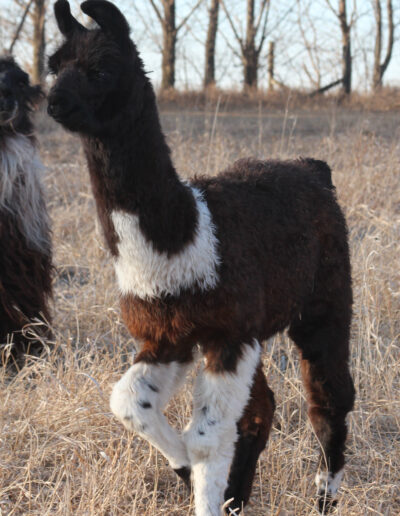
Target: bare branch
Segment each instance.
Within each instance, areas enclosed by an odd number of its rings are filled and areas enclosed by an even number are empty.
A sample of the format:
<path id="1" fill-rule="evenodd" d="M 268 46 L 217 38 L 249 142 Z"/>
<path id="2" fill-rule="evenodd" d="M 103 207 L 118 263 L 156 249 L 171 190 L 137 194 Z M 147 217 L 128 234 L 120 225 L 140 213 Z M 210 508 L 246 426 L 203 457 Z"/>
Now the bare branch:
<path id="1" fill-rule="evenodd" d="M 150 0 L 150 3 L 154 10 L 161 24 L 163 22 L 163 18 L 161 14 L 159 9 L 155 3 L 154 0 Z"/>
<path id="2" fill-rule="evenodd" d="M 331 83 L 312 92 L 308 95 L 311 97 L 315 96 L 315 95 L 323 93 L 336 86 L 342 83 L 343 81 L 342 77 L 341 79 L 336 80 Z"/>
<path id="3" fill-rule="evenodd" d="M 339 17 L 338 13 L 333 6 L 334 5 L 332 5 L 330 0 L 325 0 L 327 5 L 328 5 L 329 8 L 336 17 Z"/>
<path id="4" fill-rule="evenodd" d="M 150 38 L 156 46 L 160 52 L 161 54 L 162 50 L 162 46 L 157 36 L 153 31 L 154 27 L 151 27 L 149 22 L 143 14 L 141 9 L 139 9 L 137 5 L 133 5 L 133 8 L 139 18 L 143 24 L 143 25 L 150 37 Z"/>
<path id="5" fill-rule="evenodd" d="M 267 18 L 270 5 L 270 0 L 263 0 L 261 5 L 259 15 L 256 23 L 255 24 L 255 35 L 258 32 L 263 15 L 265 8 L 268 4 Z"/>
<path id="6" fill-rule="evenodd" d="M 356 22 L 357 16 L 357 0 L 354 0 L 353 3 L 353 9 L 350 17 L 349 26 L 352 27 L 353 27 L 355 22 Z"/>
<path id="7" fill-rule="evenodd" d="M 203 0 L 198 0 L 198 1 L 190 11 L 186 17 L 182 20 L 176 29 L 176 32 L 180 32 L 179 31 L 187 22 L 192 15 L 198 8 L 201 4 L 202 4 Z"/>
<path id="8" fill-rule="evenodd" d="M 230 42 L 222 30 L 220 34 L 228 47 L 235 56 L 241 60 L 242 58 L 242 56 L 238 51 Z"/>
<path id="9" fill-rule="evenodd" d="M 270 1 L 269 3 L 268 1 L 268 6 L 264 20 L 264 22 L 261 34 L 261 38 L 258 46 L 256 50 L 257 54 L 259 55 L 261 51 L 265 41 L 267 33 L 267 24 L 269 16 Z M 256 34 L 258 31 L 258 27 L 256 27 Z"/>
<path id="10" fill-rule="evenodd" d="M 221 0 L 221 3 L 223 7 L 225 13 L 227 17 L 229 23 L 231 27 L 235 37 L 237 40 L 242 50 L 243 53 L 244 49 L 244 45 L 243 40 L 238 33 L 233 22 L 228 10 L 227 11 L 224 0 Z"/>
<path id="11" fill-rule="evenodd" d="M 26 17 L 33 2 L 33 0 L 29 0 L 28 4 L 26 6 L 20 21 L 9 49 L 10 54 L 12 53 L 14 46 L 18 39 L 21 31 L 23 27 Z"/>

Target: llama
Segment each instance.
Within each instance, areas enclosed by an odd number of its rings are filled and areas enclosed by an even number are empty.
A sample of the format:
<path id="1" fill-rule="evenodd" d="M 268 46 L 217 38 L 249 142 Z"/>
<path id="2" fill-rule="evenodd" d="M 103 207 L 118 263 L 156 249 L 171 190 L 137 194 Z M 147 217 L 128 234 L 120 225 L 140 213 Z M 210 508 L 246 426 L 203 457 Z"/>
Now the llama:
<path id="1" fill-rule="evenodd" d="M 286 328 L 301 352 L 301 367 L 309 402 L 309 415 L 322 448 L 321 471 L 316 478 L 321 512 L 334 505 L 343 470 L 346 433 L 345 416 L 353 407 L 354 389 L 348 366 L 352 294 L 346 223 L 336 200 L 328 165 L 310 158 L 291 161 L 262 161 L 242 159 L 216 177 L 198 177 L 188 182 L 179 179 L 161 128 L 153 88 L 144 71 L 142 60 L 130 37 L 127 20 L 113 4 L 104 0 L 88 0 L 81 4 L 81 10 L 95 21 L 98 27 L 88 30 L 73 17 L 67 0 L 55 2 L 55 17 L 65 41 L 49 59 L 49 70 L 57 76 L 48 98 L 48 113 L 65 128 L 80 135 L 86 157 L 97 211 L 112 258 L 121 295 L 121 310 L 126 325 L 139 344 L 133 364 L 113 387 L 110 404 L 112 411 L 128 430 L 135 431 L 158 449 L 185 483 L 193 482 L 196 516 L 219 516 L 224 499 L 228 501 L 230 513 L 248 502 L 258 457 L 266 445 L 274 411 L 274 397 L 266 381 L 261 362 L 261 342 Z M 204 360 L 195 383 L 192 419 L 182 435 L 169 425 L 162 411 L 193 365 L 194 351 L 199 346 Z"/>
<path id="2" fill-rule="evenodd" d="M 42 348 L 41 338 L 47 334 L 46 325 L 50 318 L 49 303 L 52 292 L 52 256 L 49 220 L 44 199 L 41 175 L 43 168 L 38 153 L 30 117 L 33 106 L 44 96 L 40 86 L 31 86 L 27 75 L 10 56 L 2 56 L 0 60 L 0 341 L 3 365 L 7 360 L 7 351 L 11 342 L 11 364 L 18 365 L 22 363 L 24 353 L 38 353 Z M 36 324 L 35 333 L 39 335 L 38 339 L 28 336 L 22 331 L 26 325 L 32 323 Z"/>

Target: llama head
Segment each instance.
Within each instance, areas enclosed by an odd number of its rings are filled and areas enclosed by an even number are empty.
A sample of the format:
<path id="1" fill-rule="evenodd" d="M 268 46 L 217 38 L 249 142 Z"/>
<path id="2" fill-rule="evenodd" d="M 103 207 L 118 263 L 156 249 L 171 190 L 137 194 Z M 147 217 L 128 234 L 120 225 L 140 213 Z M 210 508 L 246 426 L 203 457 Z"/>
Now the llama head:
<path id="1" fill-rule="evenodd" d="M 148 81 L 143 70 L 143 65 L 135 46 L 129 37 L 129 26 L 125 18 L 116 6 L 105 0 L 89 0 L 81 3 L 81 9 L 97 23 L 98 27 L 90 30 L 81 25 L 71 14 L 68 0 L 59 0 L 55 3 L 54 10 L 58 26 L 65 39 L 63 44 L 49 59 L 49 70 L 58 77 L 48 96 L 48 113 L 68 130 L 95 136 L 108 131 L 117 126 L 129 106 L 129 112 L 140 110 L 143 94 L 144 86 Z"/>
<path id="2" fill-rule="evenodd" d="M 30 85 L 28 74 L 23 71 L 10 56 L 2 56 L 0 59 L 0 135 L 18 132 L 29 135 L 32 131 L 32 125 L 29 116 L 32 109 L 42 97 L 43 93 L 40 86 L 34 86 Z"/>

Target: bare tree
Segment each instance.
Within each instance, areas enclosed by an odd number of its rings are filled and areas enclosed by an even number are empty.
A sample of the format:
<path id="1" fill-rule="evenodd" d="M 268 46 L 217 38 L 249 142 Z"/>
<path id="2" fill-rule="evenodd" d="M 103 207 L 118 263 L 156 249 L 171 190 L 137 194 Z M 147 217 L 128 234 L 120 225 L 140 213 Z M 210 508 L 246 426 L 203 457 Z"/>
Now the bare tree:
<path id="1" fill-rule="evenodd" d="M 35 83 L 40 83 L 44 80 L 45 60 L 45 22 L 46 4 L 45 0 L 34 0 L 33 23 L 33 57 L 32 78 Z"/>
<path id="2" fill-rule="evenodd" d="M 355 18 L 356 9 L 355 2 L 352 14 L 349 21 L 347 13 L 347 4 L 346 0 L 338 0 L 338 9 L 336 10 L 332 5 L 331 0 L 326 0 L 328 5 L 339 21 L 342 38 L 342 90 L 344 94 L 348 95 L 351 93 L 352 77 L 352 67 L 351 44 L 351 31 Z"/>
<path id="3" fill-rule="evenodd" d="M 176 45 L 179 32 L 202 2 L 204 0 L 198 0 L 177 27 L 176 22 L 176 11 L 175 0 L 159 0 L 158 5 L 155 0 L 150 0 L 150 3 L 162 27 L 163 38 L 162 55 L 162 76 L 161 89 L 166 90 L 174 87 L 175 83 L 175 71 L 176 49 Z"/>
<path id="4" fill-rule="evenodd" d="M 218 23 L 220 0 L 212 0 L 209 9 L 209 19 L 206 43 L 205 48 L 205 64 L 204 87 L 215 85 L 215 56 L 216 40 L 218 28 Z"/>
<path id="5" fill-rule="evenodd" d="M 307 53 L 310 66 L 306 65 L 306 59 L 302 64 L 302 68 L 309 81 L 314 89 L 320 89 L 322 81 L 321 50 L 318 43 L 318 38 L 320 31 L 319 24 L 315 23 L 310 13 L 310 10 L 312 2 L 307 2 L 306 6 L 304 0 L 297 0 L 298 10 L 297 21 L 304 48 L 305 52 Z"/>
<path id="6" fill-rule="evenodd" d="M 393 11 L 392 0 L 387 0 L 388 31 L 388 39 L 386 53 L 384 60 L 381 63 L 382 43 L 382 13 L 381 0 L 374 0 L 374 9 L 376 25 L 376 32 L 374 54 L 374 60 L 372 84 L 373 89 L 375 90 L 381 87 L 383 76 L 389 64 L 391 59 L 394 41 L 394 30 Z"/>
<path id="7" fill-rule="evenodd" d="M 247 0 L 246 29 L 245 37 L 241 36 L 233 21 L 230 13 L 226 6 L 225 1 L 221 0 L 226 15 L 233 32 L 235 38 L 239 44 L 241 52 L 239 56 L 242 62 L 244 78 L 244 89 L 256 89 L 258 81 L 259 58 L 267 35 L 267 23 L 270 5 L 270 0 L 261 0 L 258 15 L 255 14 L 255 0 Z"/>

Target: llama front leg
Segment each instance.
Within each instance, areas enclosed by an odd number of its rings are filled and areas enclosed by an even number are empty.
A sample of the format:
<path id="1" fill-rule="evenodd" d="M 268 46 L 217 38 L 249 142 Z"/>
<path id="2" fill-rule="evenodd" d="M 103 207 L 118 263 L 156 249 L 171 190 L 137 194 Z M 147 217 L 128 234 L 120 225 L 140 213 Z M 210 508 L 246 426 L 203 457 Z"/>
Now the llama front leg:
<path id="1" fill-rule="evenodd" d="M 192 471 L 192 478 L 194 485 L 196 516 L 219 516 L 223 502 L 237 437 L 237 424 L 248 401 L 254 375 L 260 360 L 260 344 L 255 340 L 252 345 L 244 345 L 242 354 L 237 362 L 236 369 L 232 372 L 221 372 L 219 367 L 218 372 L 206 366 L 211 362 L 215 363 L 214 359 L 206 354 L 206 365 L 196 380 L 194 396 L 193 418 L 185 432 L 184 439 L 186 443 Z"/>
<path id="2" fill-rule="evenodd" d="M 163 413 L 163 409 L 185 379 L 192 362 L 180 363 L 173 361 L 165 364 L 157 363 L 147 363 L 140 359 L 140 353 L 134 365 L 130 367 L 118 382 L 114 385 L 110 401 L 110 406 L 113 413 L 124 425 L 129 430 L 134 431 L 153 445 L 164 455 L 175 472 L 188 484 L 190 476 L 190 470 L 189 461 L 185 446 L 181 437 L 176 430 L 171 427 Z"/>

